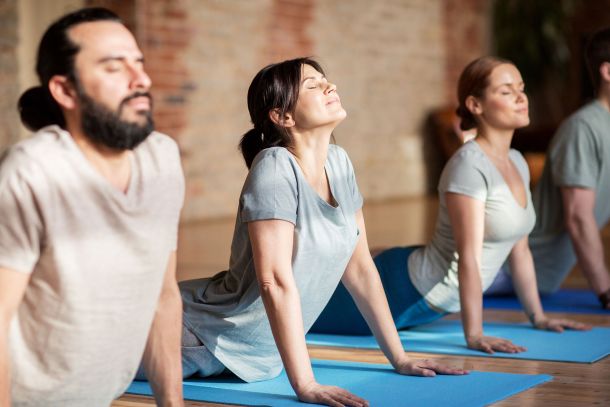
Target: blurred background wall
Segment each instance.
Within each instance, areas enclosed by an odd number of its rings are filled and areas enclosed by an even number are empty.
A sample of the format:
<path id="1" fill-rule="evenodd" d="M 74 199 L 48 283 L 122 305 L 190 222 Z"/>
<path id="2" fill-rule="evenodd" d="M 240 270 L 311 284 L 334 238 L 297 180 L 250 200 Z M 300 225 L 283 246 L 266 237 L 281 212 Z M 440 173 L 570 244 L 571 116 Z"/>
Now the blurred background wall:
<path id="1" fill-rule="evenodd" d="M 157 129 L 172 136 L 180 145 L 187 184 L 187 198 L 182 219 L 188 221 L 233 216 L 246 170 L 237 147 L 241 135 L 250 128 L 246 102 L 247 87 L 256 72 L 266 64 L 298 56 L 314 56 L 323 64 L 330 80 L 336 83 L 349 117 L 335 131 L 336 141 L 347 150 L 355 166 L 361 190 L 368 201 L 423 195 L 434 191 L 439 170 L 447 156 L 442 147 L 444 133 L 451 137 L 456 82 L 460 72 L 471 59 L 496 51 L 498 13 L 504 13 L 511 30 L 520 30 L 521 18 L 509 25 L 527 1 L 442 0 L 56 0 L 51 2 L 32 0 L 0 0 L 0 149 L 29 134 L 21 125 L 14 107 L 21 92 L 36 83 L 34 68 L 36 48 L 44 29 L 61 14 L 86 5 L 102 5 L 118 13 L 135 34 L 145 55 L 147 71 L 152 77 Z M 583 37 L 601 25 L 610 24 L 610 0 L 576 2 L 558 0 L 565 15 L 559 24 L 577 28 L 566 34 L 573 41 L 566 44 L 569 82 L 565 106 L 555 107 L 548 121 L 542 120 L 545 134 L 583 100 L 581 56 L 568 53 L 579 53 Z M 542 108 L 535 111 L 540 116 L 549 116 Z M 442 126 L 429 126 L 431 117 Z M 545 27 L 532 27 L 534 32 L 544 32 Z M 514 4 L 502 10 L 497 3 Z"/>

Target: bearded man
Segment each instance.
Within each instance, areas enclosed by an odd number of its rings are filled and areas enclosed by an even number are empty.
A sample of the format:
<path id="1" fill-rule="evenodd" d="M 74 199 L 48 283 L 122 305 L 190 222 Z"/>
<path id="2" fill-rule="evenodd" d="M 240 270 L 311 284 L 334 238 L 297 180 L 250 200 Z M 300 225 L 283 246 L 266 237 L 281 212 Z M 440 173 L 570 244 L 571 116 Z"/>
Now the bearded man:
<path id="1" fill-rule="evenodd" d="M 160 406 L 182 405 L 180 352 L 181 304 L 175 276 L 178 220 L 184 197 L 184 184 L 177 145 L 168 137 L 153 131 L 151 81 L 144 70 L 142 54 L 132 34 L 111 11 L 93 7 L 65 15 L 47 29 L 39 46 L 36 69 L 41 85 L 25 92 L 18 103 L 23 123 L 36 134 L 8 149 L 0 161 L 0 406 L 107 406 L 128 387 L 141 361 Z"/>

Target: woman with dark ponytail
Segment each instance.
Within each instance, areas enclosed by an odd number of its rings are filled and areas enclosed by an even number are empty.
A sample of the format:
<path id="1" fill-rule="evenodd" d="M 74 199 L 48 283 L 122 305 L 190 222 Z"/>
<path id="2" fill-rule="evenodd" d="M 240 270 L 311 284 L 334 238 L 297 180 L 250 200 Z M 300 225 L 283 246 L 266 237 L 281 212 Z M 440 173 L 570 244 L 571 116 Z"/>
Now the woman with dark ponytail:
<path id="1" fill-rule="evenodd" d="M 401 329 L 434 321 L 448 313 L 461 311 L 465 339 L 469 348 L 491 353 L 496 351 L 514 353 L 526 350 L 506 339 L 483 336 L 482 294 L 490 285 L 508 257 L 516 288 L 526 313 L 534 328 L 561 331 L 565 328 L 588 329 L 586 325 L 568 320 L 548 319 L 543 312 L 538 294 L 533 264 L 527 237 L 535 222 L 535 214 L 531 202 L 528 167 L 522 155 L 510 147 L 514 130 L 529 125 L 528 102 L 520 72 L 511 62 L 495 57 L 482 57 L 470 63 L 461 74 L 458 86 L 459 115 L 462 130 L 476 129 L 477 137 L 463 145 L 451 158 L 443 170 L 439 184 L 439 213 L 432 241 L 426 247 L 398 247 L 381 252 L 375 259 L 397 327 Z M 370 332 L 344 288 L 340 286 L 312 329 L 316 332 L 350 334 L 366 334 Z"/>
<path id="2" fill-rule="evenodd" d="M 340 280 L 349 288 L 386 355 L 399 373 L 432 376 L 436 373 L 461 374 L 465 371 L 447 368 L 430 361 L 416 361 L 409 359 L 403 349 L 389 311 L 381 283 L 368 249 L 361 207 L 362 202 L 351 163 L 345 151 L 330 142 L 333 130 L 347 116 L 338 96 L 336 86 L 328 81 L 318 63 L 308 58 L 301 58 L 267 66 L 257 74 L 248 90 L 248 107 L 254 128 L 243 136 L 240 145 L 249 172 L 241 194 L 231 252 L 229 269 L 211 278 L 183 282 L 180 286 L 184 304 L 183 355 L 184 374 L 206 376 L 220 373 L 227 369 L 246 381 L 270 379 L 279 374 L 283 365 L 299 400 L 328 405 L 364 406 L 368 402 L 340 388 L 318 384 L 314 377 L 306 347 L 304 336 L 321 312 Z"/>

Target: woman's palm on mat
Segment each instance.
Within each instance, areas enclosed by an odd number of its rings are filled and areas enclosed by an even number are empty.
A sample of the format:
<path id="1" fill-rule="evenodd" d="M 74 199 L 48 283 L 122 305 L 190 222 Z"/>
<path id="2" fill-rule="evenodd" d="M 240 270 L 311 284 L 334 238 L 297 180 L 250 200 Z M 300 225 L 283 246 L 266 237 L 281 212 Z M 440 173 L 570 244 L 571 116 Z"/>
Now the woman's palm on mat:
<path id="1" fill-rule="evenodd" d="M 309 403 L 321 404 L 334 407 L 369 407 L 369 402 L 339 387 L 323 385 L 316 382 L 312 382 L 301 391 L 298 392 L 298 396 L 299 400 Z"/>
<path id="2" fill-rule="evenodd" d="M 394 367 L 397 372 L 404 375 L 408 375 L 432 377 L 437 374 L 452 375 L 461 375 L 470 373 L 467 370 L 454 368 L 437 363 L 427 359 L 419 360 L 415 360 L 407 358 L 403 358 L 405 359 L 400 361 Z"/>

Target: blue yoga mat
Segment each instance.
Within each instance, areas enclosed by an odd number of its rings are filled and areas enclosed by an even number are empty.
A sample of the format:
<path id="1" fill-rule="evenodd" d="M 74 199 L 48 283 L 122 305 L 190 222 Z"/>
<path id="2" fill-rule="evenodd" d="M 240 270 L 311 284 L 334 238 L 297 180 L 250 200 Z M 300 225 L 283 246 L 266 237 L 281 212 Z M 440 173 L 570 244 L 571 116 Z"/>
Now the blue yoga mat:
<path id="1" fill-rule="evenodd" d="M 506 398 L 552 379 L 550 375 L 534 375 L 481 372 L 476 371 L 464 376 L 438 376 L 431 378 L 404 376 L 395 373 L 389 365 L 382 365 L 348 362 L 314 360 L 312 363 L 317 382 L 340 386 L 368 400 L 372 406 L 483 406 Z M 285 374 L 271 380 L 253 383 L 245 383 L 234 377 L 223 377 L 184 381 L 184 399 L 210 402 L 238 404 L 252 406 L 312 406 L 297 400 Z M 148 395 L 152 394 L 148 382 L 134 381 L 128 389 L 127 393 Z"/>
<path id="2" fill-rule="evenodd" d="M 610 316 L 610 310 L 604 310 L 593 292 L 588 290 L 563 289 L 555 293 L 541 296 L 542 305 L 545 311 L 593 314 L 604 314 Z M 501 295 L 497 296 L 484 296 L 483 300 L 484 308 L 489 309 L 523 309 L 516 296 L 512 295 Z"/>
<path id="3" fill-rule="evenodd" d="M 490 323 L 484 324 L 484 335 L 506 338 L 516 344 L 524 346 L 529 350 L 521 353 L 513 354 L 497 352 L 491 355 L 483 352 L 467 349 L 463 335 L 462 326 L 459 321 L 440 320 L 435 322 L 399 332 L 405 351 L 470 356 L 476 356 L 585 363 L 592 363 L 610 354 L 610 328 L 596 327 L 589 331 L 567 331 L 560 333 L 533 329 L 530 325 L 497 323 Z M 320 334 L 307 334 L 307 344 L 323 346 L 380 349 L 373 336 L 351 336 Z"/>

